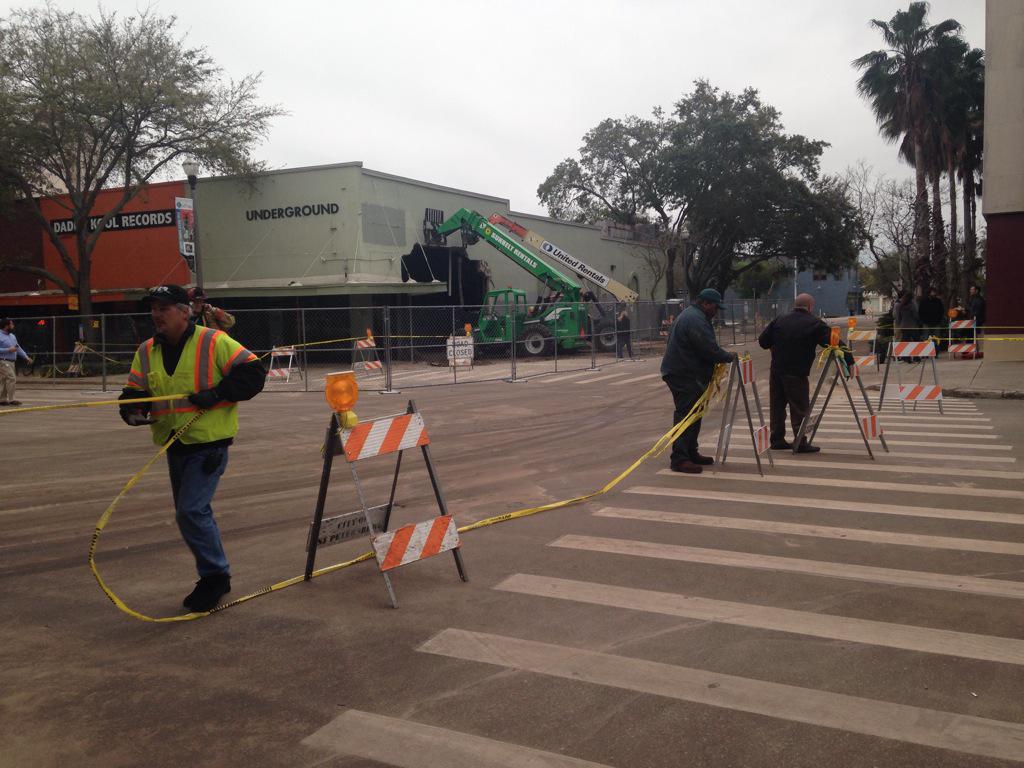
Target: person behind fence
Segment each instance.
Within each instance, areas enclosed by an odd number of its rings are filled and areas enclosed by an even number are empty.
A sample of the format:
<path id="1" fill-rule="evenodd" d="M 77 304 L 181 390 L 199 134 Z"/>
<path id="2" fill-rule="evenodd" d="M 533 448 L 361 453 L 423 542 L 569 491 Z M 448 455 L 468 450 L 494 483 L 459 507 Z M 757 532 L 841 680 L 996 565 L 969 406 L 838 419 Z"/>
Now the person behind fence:
<path id="1" fill-rule="evenodd" d="M 226 332 L 230 330 L 236 323 L 234 316 L 222 309 L 213 306 L 206 302 L 206 295 L 203 287 L 196 287 L 188 290 L 192 318 L 196 324 Z"/>
<path id="2" fill-rule="evenodd" d="M 895 341 L 915 341 L 919 339 L 919 332 L 920 322 L 913 295 L 908 291 L 901 291 L 898 295 L 892 311 Z"/>
<path id="3" fill-rule="evenodd" d="M 9 318 L 0 318 L 0 406 L 19 406 L 22 402 L 15 399 L 16 377 L 16 362 L 18 358 L 25 360 L 30 366 L 34 360 L 21 348 L 14 333 L 14 321 Z"/>
<path id="4" fill-rule="evenodd" d="M 670 329 L 666 351 L 661 364 L 661 376 L 671 391 L 674 403 L 673 424 L 677 424 L 685 418 L 709 385 L 716 363 L 728 363 L 736 359 L 736 355 L 721 348 L 717 343 L 711 321 L 723 305 L 721 293 L 713 289 L 704 289 L 699 293 L 695 302 L 680 313 Z M 701 473 L 704 466 L 713 464 L 714 460 L 698 452 L 698 439 L 701 423 L 699 419 L 674 441 L 670 461 L 671 471 L 695 474 Z"/>
<path id="5" fill-rule="evenodd" d="M 975 284 L 969 287 L 969 293 L 968 312 L 970 319 L 974 320 L 977 329 L 981 329 L 985 325 L 986 317 L 986 301 L 982 295 L 980 290 Z"/>
<path id="6" fill-rule="evenodd" d="M 926 296 L 921 299 L 918 306 L 918 315 L 922 328 L 921 338 L 925 339 L 931 336 L 941 337 L 945 335 L 944 327 L 946 316 L 945 306 L 936 288 L 931 288 Z"/>
<path id="7" fill-rule="evenodd" d="M 623 358 L 623 348 L 627 351 L 630 359 L 634 358 L 631 342 L 631 329 L 630 320 L 627 308 L 625 304 L 620 304 L 617 309 L 617 313 L 615 318 L 616 328 L 616 359 Z"/>
<path id="8" fill-rule="evenodd" d="M 795 297 L 793 310 L 772 320 L 759 336 L 758 343 L 762 348 L 771 350 L 771 359 L 769 385 L 770 411 L 770 448 L 778 450 L 792 449 L 794 445 L 786 440 L 786 411 L 788 406 L 794 439 L 810 410 L 809 393 L 809 375 L 818 347 L 828 347 L 831 330 L 827 324 L 813 314 L 814 300 L 810 294 L 804 293 Z M 810 444 L 805 438 L 797 448 L 798 453 L 817 453 L 821 448 Z"/>
<path id="9" fill-rule="evenodd" d="M 138 347 L 121 400 L 184 393 L 188 399 L 120 406 L 120 417 L 130 426 L 150 425 L 154 444 L 162 446 L 198 412 L 204 411 L 185 433 L 169 447 L 166 453 L 178 528 L 194 557 L 199 578 L 192 592 L 182 601 L 184 606 L 194 612 L 210 611 L 230 589 L 230 569 L 210 503 L 228 460 L 228 447 L 238 431 L 237 403 L 254 397 L 263 389 L 266 373 L 255 355 L 222 331 L 196 325 L 190 316 L 189 295 L 178 285 L 163 285 L 152 288 L 142 302 L 149 308 L 157 334 Z"/>

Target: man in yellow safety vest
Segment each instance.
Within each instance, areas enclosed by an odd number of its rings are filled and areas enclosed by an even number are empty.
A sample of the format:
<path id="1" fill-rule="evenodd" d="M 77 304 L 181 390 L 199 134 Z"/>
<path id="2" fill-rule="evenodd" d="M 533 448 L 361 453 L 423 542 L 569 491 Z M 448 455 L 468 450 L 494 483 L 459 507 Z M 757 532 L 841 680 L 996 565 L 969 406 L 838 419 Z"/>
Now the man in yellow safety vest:
<path id="1" fill-rule="evenodd" d="M 255 355 L 222 331 L 197 325 L 191 318 L 188 292 L 178 285 L 162 285 L 151 289 L 143 301 L 150 311 L 157 334 L 138 347 L 121 399 L 180 394 L 186 396 L 177 400 L 120 406 L 121 418 L 131 426 L 150 425 L 154 443 L 162 446 L 198 412 L 204 412 L 168 449 L 167 457 L 178 528 L 195 558 L 199 581 L 182 603 L 193 612 L 209 612 L 230 589 L 230 569 L 210 503 L 226 466 L 228 449 L 238 429 L 237 402 L 253 398 L 263 389 L 266 373 Z"/>

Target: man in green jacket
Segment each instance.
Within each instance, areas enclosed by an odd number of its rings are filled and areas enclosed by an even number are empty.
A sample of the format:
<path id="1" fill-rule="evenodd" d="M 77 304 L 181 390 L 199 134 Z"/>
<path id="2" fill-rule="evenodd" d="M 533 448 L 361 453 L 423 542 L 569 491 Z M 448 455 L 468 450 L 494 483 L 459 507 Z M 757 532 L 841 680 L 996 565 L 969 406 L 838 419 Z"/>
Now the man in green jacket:
<path id="1" fill-rule="evenodd" d="M 661 376 L 671 391 L 674 402 L 673 424 L 678 424 L 690 411 L 709 385 L 716 364 L 733 362 L 737 356 L 721 348 L 717 343 L 711 321 L 723 305 L 721 293 L 713 289 L 703 289 L 699 294 L 695 302 L 680 314 L 670 329 L 666 350 L 661 366 Z M 670 466 L 673 471 L 695 474 L 701 473 L 703 466 L 713 464 L 713 458 L 699 454 L 697 443 L 701 424 L 699 419 L 673 443 Z"/>

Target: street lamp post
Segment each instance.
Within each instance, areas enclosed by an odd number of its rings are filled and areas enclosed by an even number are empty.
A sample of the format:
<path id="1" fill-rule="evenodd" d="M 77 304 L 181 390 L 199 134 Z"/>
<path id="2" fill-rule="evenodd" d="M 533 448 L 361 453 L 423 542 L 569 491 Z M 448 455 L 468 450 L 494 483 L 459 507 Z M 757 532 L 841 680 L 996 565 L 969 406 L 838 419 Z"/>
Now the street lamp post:
<path id="1" fill-rule="evenodd" d="M 195 201 L 195 193 L 198 174 L 200 167 L 197 161 L 187 160 L 181 164 L 189 185 L 189 195 L 193 208 L 192 212 L 194 233 L 194 260 L 195 282 L 198 288 L 203 287 L 203 276 L 199 237 L 198 211 Z"/>

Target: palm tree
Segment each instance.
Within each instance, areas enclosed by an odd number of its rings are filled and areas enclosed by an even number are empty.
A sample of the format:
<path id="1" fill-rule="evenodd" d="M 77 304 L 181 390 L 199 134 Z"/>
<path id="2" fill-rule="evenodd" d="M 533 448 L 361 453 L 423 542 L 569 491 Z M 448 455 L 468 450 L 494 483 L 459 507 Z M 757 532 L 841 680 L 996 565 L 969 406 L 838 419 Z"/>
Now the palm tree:
<path id="1" fill-rule="evenodd" d="M 902 135 L 908 137 L 913 151 L 916 185 L 913 254 L 917 284 L 926 291 L 933 281 L 929 255 L 930 237 L 927 182 L 926 129 L 928 122 L 928 106 L 926 98 L 926 65 L 929 51 L 947 38 L 959 35 L 961 25 L 951 18 L 933 26 L 927 24 L 928 2 L 911 2 L 907 11 L 899 11 L 888 21 L 872 20 L 870 25 L 881 33 L 886 48 L 870 52 L 853 61 L 853 65 L 863 71 L 858 82 L 858 92 L 870 102 L 883 134 L 892 141 Z"/>
<path id="2" fill-rule="evenodd" d="M 957 68 L 955 99 L 956 120 L 952 123 L 953 151 L 949 170 L 951 194 L 955 187 L 955 175 L 959 175 L 963 195 L 964 249 L 958 272 L 959 283 L 958 288 L 959 298 L 966 304 L 970 285 L 977 279 L 977 271 L 981 265 L 977 257 L 976 220 L 977 197 L 980 192 L 983 146 L 984 82 L 984 51 L 976 48 L 966 51 Z"/>

